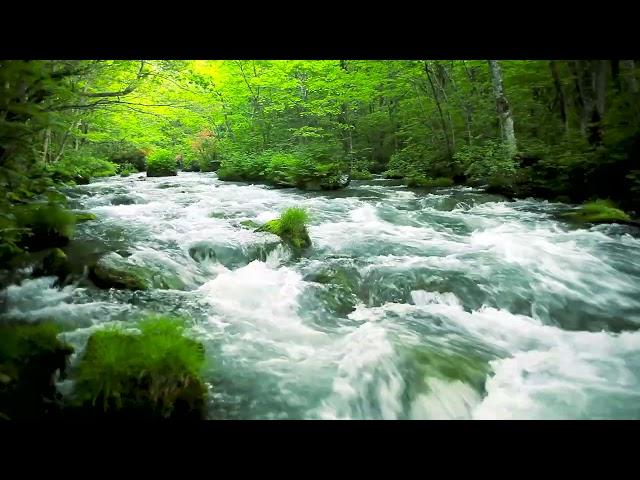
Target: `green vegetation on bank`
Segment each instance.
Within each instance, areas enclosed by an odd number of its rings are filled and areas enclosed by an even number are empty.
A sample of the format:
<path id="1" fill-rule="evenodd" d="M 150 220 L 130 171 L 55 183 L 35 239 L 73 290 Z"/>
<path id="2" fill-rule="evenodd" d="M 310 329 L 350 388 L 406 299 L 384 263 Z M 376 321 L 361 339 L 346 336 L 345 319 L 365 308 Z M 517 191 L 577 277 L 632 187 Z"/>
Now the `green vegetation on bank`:
<path id="1" fill-rule="evenodd" d="M 164 149 L 160 149 L 153 152 L 147 159 L 147 176 L 152 177 L 169 176 L 173 176 L 177 175 L 177 161 L 174 155 L 170 152 Z"/>
<path id="2" fill-rule="evenodd" d="M 352 179 L 370 179 L 373 173 L 399 179 L 412 188 L 443 188 L 457 183 L 475 186 L 511 197 L 538 197 L 579 204 L 595 198 L 609 198 L 631 218 L 640 210 L 640 167 L 636 164 L 640 149 L 640 91 L 635 60 L 502 61 L 486 60 L 320 60 L 306 61 L 228 60 L 214 61 L 0 60 L 0 82 L 3 86 L 0 132 L 0 258 L 5 262 L 23 253 L 64 246 L 72 236 L 75 222 L 58 189 L 107 176 L 146 172 L 147 176 L 175 176 L 179 170 L 217 173 L 220 180 L 258 182 L 310 190 L 328 190 L 346 187 Z M 597 218 L 624 218 L 609 212 Z"/>

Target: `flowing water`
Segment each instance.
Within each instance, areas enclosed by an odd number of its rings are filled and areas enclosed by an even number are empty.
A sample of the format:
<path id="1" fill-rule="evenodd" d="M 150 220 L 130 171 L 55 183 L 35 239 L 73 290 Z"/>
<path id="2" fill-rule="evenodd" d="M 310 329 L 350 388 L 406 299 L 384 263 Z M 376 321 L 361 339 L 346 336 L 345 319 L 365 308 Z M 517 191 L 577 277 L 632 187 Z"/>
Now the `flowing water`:
<path id="1" fill-rule="evenodd" d="M 354 182 L 345 191 L 314 193 L 218 181 L 215 174 L 182 173 L 167 178 L 113 177 L 71 189 L 72 206 L 95 213 L 99 219 L 79 225 L 76 244 L 97 245 L 120 252 L 130 263 L 144 266 L 159 274 L 158 288 L 142 292 L 99 290 L 86 281 L 56 288 L 53 278 L 28 279 L 4 291 L 5 314 L 26 320 L 52 318 L 65 327 L 64 337 L 80 351 L 90 333 L 110 322 L 124 322 L 150 312 L 179 314 L 191 319 L 190 333 L 205 343 L 207 354 L 206 380 L 210 386 L 207 417 L 218 419 L 501 419 L 640 418 L 640 238 L 629 227 L 609 226 L 577 229 L 557 219 L 566 206 L 531 200 L 511 202 L 464 187 L 429 193 L 414 191 L 387 181 Z M 276 217 L 285 207 L 301 205 L 311 214 L 312 250 L 303 256 L 292 255 L 274 236 L 242 227 L 243 219 L 260 223 Z M 71 385 L 61 382 L 62 392 Z"/>

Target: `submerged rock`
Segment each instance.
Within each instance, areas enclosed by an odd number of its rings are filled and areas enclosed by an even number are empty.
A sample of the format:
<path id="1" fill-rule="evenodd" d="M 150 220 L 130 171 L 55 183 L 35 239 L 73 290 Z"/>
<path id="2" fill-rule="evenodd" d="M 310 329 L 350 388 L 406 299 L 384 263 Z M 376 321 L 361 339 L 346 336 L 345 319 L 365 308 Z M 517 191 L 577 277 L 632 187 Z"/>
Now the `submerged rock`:
<path id="1" fill-rule="evenodd" d="M 239 222 L 239 225 L 244 228 L 254 230 L 260 227 L 260 224 L 252 220 L 244 220 Z"/>
<path id="2" fill-rule="evenodd" d="M 192 259 L 200 263 L 206 261 L 216 261 L 221 264 L 230 269 L 238 268 L 246 265 L 255 260 L 265 261 L 268 254 L 276 248 L 279 242 L 272 242 L 261 244 L 242 246 L 223 244 L 219 244 L 207 241 L 201 241 L 190 246 L 188 252 Z"/>
<path id="3" fill-rule="evenodd" d="M 117 195 L 111 200 L 111 204 L 114 205 L 126 205 L 137 204 L 136 200 L 137 199 L 132 196 L 128 195 Z"/>
<path id="4" fill-rule="evenodd" d="M 55 248 L 51 250 L 43 257 L 40 270 L 33 271 L 36 276 L 40 274 L 44 276 L 57 276 L 62 281 L 64 281 L 71 271 L 70 268 L 67 256 L 60 248 Z"/>
<path id="5" fill-rule="evenodd" d="M 136 290 L 146 290 L 149 286 L 148 275 L 144 268 L 128 263 L 125 258 L 115 253 L 111 253 L 104 256 L 97 261 L 95 265 L 90 268 L 90 278 L 99 288 L 110 288 Z"/>
<path id="6" fill-rule="evenodd" d="M 155 263 L 140 265 L 131 259 L 131 253 L 124 252 L 111 252 L 101 257 L 94 265 L 89 267 L 89 279 L 99 288 L 110 288 L 132 290 L 146 290 L 150 288 L 181 290 L 186 288 L 185 283 L 178 274 L 171 271 L 166 265 Z"/>

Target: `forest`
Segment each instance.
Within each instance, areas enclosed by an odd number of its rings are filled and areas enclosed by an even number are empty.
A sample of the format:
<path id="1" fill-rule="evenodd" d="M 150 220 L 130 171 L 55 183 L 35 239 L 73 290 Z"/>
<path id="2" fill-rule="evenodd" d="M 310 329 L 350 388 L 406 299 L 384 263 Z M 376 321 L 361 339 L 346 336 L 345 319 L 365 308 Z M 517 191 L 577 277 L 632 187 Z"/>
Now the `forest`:
<path id="1" fill-rule="evenodd" d="M 632 347 L 640 342 L 640 113 L 639 68 L 633 60 L 0 60 L 0 419 L 91 416 L 220 419 L 251 418 L 639 418 L 640 375 Z M 580 376 L 580 368 L 594 370 L 593 378 Z M 615 386 L 624 400 L 607 397 Z M 584 356 L 584 345 L 591 344 L 593 358 Z M 576 385 L 591 392 L 580 397 Z"/>

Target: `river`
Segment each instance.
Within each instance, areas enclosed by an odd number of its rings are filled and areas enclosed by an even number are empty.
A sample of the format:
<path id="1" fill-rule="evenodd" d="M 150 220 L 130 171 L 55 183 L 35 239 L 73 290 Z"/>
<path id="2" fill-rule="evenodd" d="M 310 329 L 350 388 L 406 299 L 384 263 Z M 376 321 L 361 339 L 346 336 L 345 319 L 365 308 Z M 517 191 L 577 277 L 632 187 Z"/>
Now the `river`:
<path id="1" fill-rule="evenodd" d="M 357 181 L 342 191 L 311 192 L 219 181 L 215 174 L 181 173 L 176 177 L 145 178 L 143 174 L 102 179 L 68 190 L 71 207 L 95 213 L 98 219 L 78 225 L 76 241 L 120 251 L 130 262 L 151 268 L 168 281 L 148 291 L 99 290 L 85 280 L 59 289 L 49 277 L 29 279 L 5 289 L 5 314 L 26 320 L 53 319 L 64 327 L 63 337 L 80 352 L 90 333 L 110 322 L 123 322 L 151 312 L 181 315 L 190 320 L 189 333 L 206 344 L 209 419 L 553 419 L 640 418 L 640 236 L 629 227 L 610 225 L 579 229 L 557 218 L 568 206 L 532 200 L 509 201 L 465 187 L 428 192 L 409 189 L 387 180 Z M 294 256 L 271 235 L 243 227 L 243 219 L 263 223 L 290 206 L 302 206 L 310 213 L 313 248 L 304 256 Z M 58 385 L 63 394 L 72 387 L 67 379 Z M 130 204 L 112 204 L 125 196 Z"/>

